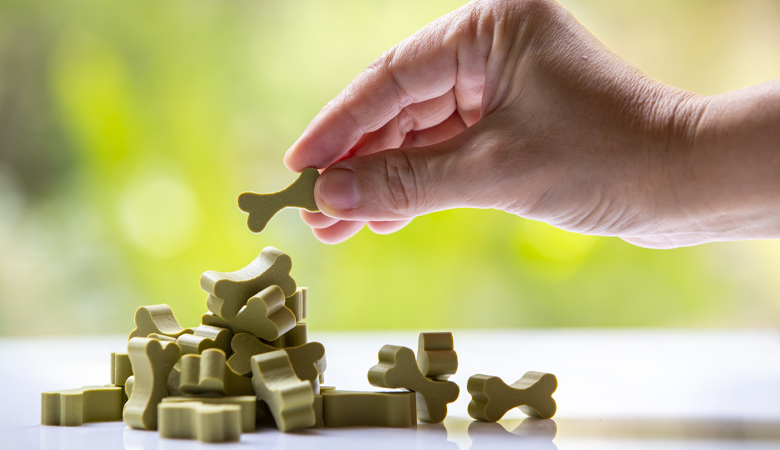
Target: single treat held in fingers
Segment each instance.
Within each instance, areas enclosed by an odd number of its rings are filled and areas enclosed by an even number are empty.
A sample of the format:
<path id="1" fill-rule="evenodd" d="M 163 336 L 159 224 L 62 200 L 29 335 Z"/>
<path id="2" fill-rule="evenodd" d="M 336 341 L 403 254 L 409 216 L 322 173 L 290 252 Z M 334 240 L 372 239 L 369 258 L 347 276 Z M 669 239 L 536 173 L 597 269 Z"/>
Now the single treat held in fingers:
<path id="1" fill-rule="evenodd" d="M 249 214 L 247 224 L 250 230 L 255 233 L 261 232 L 274 215 L 281 210 L 288 207 L 299 208 L 314 212 L 319 211 L 314 196 L 314 189 L 319 173 L 316 168 L 307 168 L 302 171 L 298 179 L 282 191 L 269 194 L 260 194 L 252 192 L 246 192 L 241 194 L 238 199 L 239 208 Z"/>

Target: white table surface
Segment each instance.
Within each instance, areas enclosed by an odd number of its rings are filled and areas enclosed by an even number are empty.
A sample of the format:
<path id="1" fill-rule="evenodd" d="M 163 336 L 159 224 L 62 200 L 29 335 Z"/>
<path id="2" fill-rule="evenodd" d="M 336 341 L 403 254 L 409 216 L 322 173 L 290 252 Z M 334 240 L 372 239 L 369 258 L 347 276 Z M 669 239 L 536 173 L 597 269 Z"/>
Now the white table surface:
<path id="1" fill-rule="evenodd" d="M 449 407 L 449 415 L 443 425 L 420 424 L 414 429 L 361 428 L 321 429 L 284 434 L 270 428 L 242 434 L 240 443 L 219 445 L 232 448 L 303 449 L 504 449 L 660 448 L 745 449 L 780 448 L 780 333 L 772 330 L 708 331 L 663 330 L 566 330 L 482 331 L 454 331 L 460 363 L 458 374 L 451 379 L 461 386 L 460 398 Z M 216 444 L 200 444 L 195 441 L 159 439 L 156 432 L 127 429 L 121 422 L 89 424 L 79 427 L 40 426 L 40 392 L 109 383 L 109 353 L 126 349 L 125 336 L 86 337 L 0 338 L 0 449 L 123 449 L 128 450 L 213 448 Z M 559 411 L 552 421 L 525 419 L 519 410 L 510 411 L 497 425 L 474 422 L 467 416 L 468 393 L 465 388 L 468 377 L 476 373 L 496 375 L 511 383 L 530 370 L 555 373 L 560 383 L 555 396 Z M 377 362 L 377 351 L 385 344 L 406 345 L 416 350 L 417 332 L 345 333 L 310 333 L 310 339 L 325 344 L 328 364 L 325 384 L 346 390 L 379 390 L 367 384 L 366 371 Z"/>

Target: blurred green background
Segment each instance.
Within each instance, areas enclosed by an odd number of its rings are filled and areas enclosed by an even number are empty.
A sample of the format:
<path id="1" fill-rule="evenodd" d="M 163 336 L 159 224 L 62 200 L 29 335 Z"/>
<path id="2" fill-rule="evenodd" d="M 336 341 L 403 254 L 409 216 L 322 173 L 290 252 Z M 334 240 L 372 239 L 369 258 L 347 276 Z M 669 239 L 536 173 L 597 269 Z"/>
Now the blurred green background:
<path id="1" fill-rule="evenodd" d="M 136 306 L 168 302 L 184 326 L 196 326 L 207 298 L 197 283 L 203 270 L 235 271 L 252 261 L 264 246 L 274 245 L 292 256 L 296 281 L 310 288 L 310 328 L 323 329 L 621 326 L 772 326 L 780 322 L 780 241 L 725 243 L 662 252 L 636 248 L 616 238 L 579 236 L 496 211 L 457 210 L 420 217 L 404 230 L 391 236 L 376 236 L 366 230 L 345 243 L 331 247 L 317 242 L 293 209 L 282 212 L 260 236 L 249 232 L 235 201 L 242 190 L 274 191 L 296 178 L 282 165 L 282 157 L 317 111 L 377 56 L 430 21 L 462 5 L 462 1 L 432 0 L 295 0 L 136 0 L 124 2 L 88 0 L 0 0 L 0 334 L 13 335 L 130 332 Z M 564 0 L 564 4 L 609 47 L 654 78 L 703 94 L 714 94 L 780 77 L 780 3 L 773 0 L 642 0 L 638 1 Z"/>

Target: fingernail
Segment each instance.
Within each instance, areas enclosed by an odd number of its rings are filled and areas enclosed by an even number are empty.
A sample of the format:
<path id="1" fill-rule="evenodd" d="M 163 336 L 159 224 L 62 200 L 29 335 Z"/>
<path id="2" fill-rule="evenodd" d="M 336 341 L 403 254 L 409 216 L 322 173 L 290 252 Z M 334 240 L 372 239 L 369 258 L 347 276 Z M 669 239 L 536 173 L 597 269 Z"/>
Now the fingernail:
<path id="1" fill-rule="evenodd" d="M 355 175 L 352 170 L 344 169 L 332 169 L 323 173 L 320 177 L 320 196 L 323 201 L 329 207 L 336 210 L 348 210 L 352 209 L 357 205 L 358 197 L 355 180 Z"/>

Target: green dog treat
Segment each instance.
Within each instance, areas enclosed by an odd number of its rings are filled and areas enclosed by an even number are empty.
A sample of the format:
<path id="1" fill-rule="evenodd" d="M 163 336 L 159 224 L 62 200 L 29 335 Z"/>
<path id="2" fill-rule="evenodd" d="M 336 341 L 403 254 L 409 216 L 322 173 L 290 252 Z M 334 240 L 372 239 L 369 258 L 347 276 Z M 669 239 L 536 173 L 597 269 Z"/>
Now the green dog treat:
<path id="1" fill-rule="evenodd" d="M 224 404 L 218 405 L 199 402 L 167 402 L 158 404 L 159 430 L 160 438 L 189 439 L 196 439 L 201 442 L 211 443 L 239 441 L 242 429 L 241 424 L 241 409 L 239 405 Z"/>
<path id="2" fill-rule="evenodd" d="M 147 336 L 147 337 L 153 339 L 164 342 L 171 342 L 176 343 L 178 342 L 178 338 L 170 336 L 160 334 L 156 333 L 152 333 Z M 183 334 L 180 336 L 186 336 L 189 334 Z M 188 329 L 186 330 L 192 331 L 192 329 Z"/>
<path id="3" fill-rule="evenodd" d="M 307 324 L 304 322 L 297 322 L 293 328 L 276 339 L 271 341 L 260 339 L 263 342 L 271 346 L 279 349 L 289 347 L 299 346 L 307 343 Z M 255 329 L 254 325 L 250 323 L 245 323 L 245 320 L 237 321 L 236 319 L 228 321 L 220 318 L 209 311 L 202 316 L 201 324 L 229 329 L 234 335 L 241 333 L 248 333 L 253 334 L 246 328 Z"/>
<path id="4" fill-rule="evenodd" d="M 114 386 L 87 386 L 79 389 L 45 392 L 41 394 L 41 425 L 79 426 L 88 422 L 95 422 L 118 421 L 122 420 L 122 387 Z"/>
<path id="5" fill-rule="evenodd" d="M 416 392 L 416 398 L 417 418 L 422 421 L 436 423 L 442 422 L 447 414 L 447 404 L 455 401 L 459 394 L 459 388 L 455 383 L 448 381 L 437 381 L 428 379 L 421 373 L 416 361 L 414 353 L 410 348 L 391 345 L 385 345 L 379 352 L 379 363 L 370 369 L 368 373 L 368 379 L 371 385 L 390 388 L 404 388 Z"/>
<path id="6" fill-rule="evenodd" d="M 257 400 L 254 395 L 248 395 L 244 396 L 218 397 L 184 397 L 178 396 L 167 397 L 163 399 L 162 403 L 200 402 L 203 403 L 221 405 L 239 405 L 241 412 L 241 428 L 243 432 L 254 432 L 256 424 Z"/>
<path id="7" fill-rule="evenodd" d="M 124 386 L 127 379 L 129 377 L 133 374 L 132 366 L 129 357 L 127 353 L 111 353 L 111 375 L 110 379 L 112 384 L 118 386 Z"/>
<path id="8" fill-rule="evenodd" d="M 345 427 L 360 426 L 383 427 L 411 427 L 417 424 L 415 394 L 411 392 L 359 392 L 332 390 L 322 390 L 322 418 L 324 427 Z"/>
<path id="9" fill-rule="evenodd" d="M 211 271 L 204 272 L 200 277 L 200 287 L 210 295 L 207 301 L 207 306 L 209 310 L 221 318 L 229 320 L 235 318 L 240 309 L 244 306 L 251 297 L 271 286 L 277 286 L 283 291 L 281 305 L 284 306 L 285 297 L 294 295 L 296 288 L 296 284 L 293 278 L 289 275 L 292 265 L 291 258 L 276 248 L 270 246 L 263 249 L 261 253 L 254 261 L 244 268 L 234 272 L 226 273 Z"/>
<path id="10" fill-rule="evenodd" d="M 138 308 L 135 314 L 135 320 L 136 328 L 129 334 L 129 339 L 136 337 L 145 338 L 154 333 L 175 338 L 185 334 L 193 333 L 193 330 L 182 328 L 168 305 L 164 304 L 159 305 L 143 306 Z"/>
<path id="11" fill-rule="evenodd" d="M 229 329 L 205 325 L 201 325 L 195 329 L 193 334 L 186 334 L 179 337 L 177 341 L 182 351 L 182 354 L 199 354 L 209 348 L 215 348 L 220 349 L 227 353 L 230 351 L 230 342 L 232 338 L 232 333 Z"/>
<path id="12" fill-rule="evenodd" d="M 134 376 L 131 376 L 126 379 L 124 387 L 126 397 L 129 399 L 131 397 L 134 383 Z"/>
<path id="13" fill-rule="evenodd" d="M 323 399 L 321 394 L 315 394 L 314 397 L 313 407 L 315 416 L 315 424 L 310 428 L 321 428 L 323 425 Z"/>
<path id="14" fill-rule="evenodd" d="M 251 360 L 253 376 L 251 380 L 258 399 L 264 401 L 268 406 L 279 430 L 285 432 L 315 426 L 314 393 L 311 383 L 300 379 L 296 376 L 289 358 L 286 352 L 281 350 L 271 352 L 253 356 Z"/>
<path id="15" fill-rule="evenodd" d="M 227 366 L 225 352 L 219 349 L 205 349 L 201 355 L 188 354 L 181 357 L 181 370 L 179 386 L 180 392 L 192 395 L 218 395 L 235 396 L 250 395 L 254 393 L 251 380 L 236 373 Z"/>
<path id="16" fill-rule="evenodd" d="M 127 403 L 128 397 L 126 394 L 125 386 L 120 386 L 112 384 L 107 384 L 103 386 L 106 387 L 116 387 L 120 388 L 121 401 L 120 403 L 121 405 L 120 410 L 123 409 L 125 404 Z"/>
<path id="17" fill-rule="evenodd" d="M 256 423 L 258 427 L 271 428 L 278 429 L 272 413 L 269 407 L 266 402 L 262 401 L 257 401 L 256 419 Z"/>
<path id="18" fill-rule="evenodd" d="M 417 364 L 420 370 L 425 377 L 441 381 L 445 381 L 457 372 L 458 362 L 457 354 L 454 349 L 452 332 L 442 332 L 440 333 L 421 333 L 419 336 L 417 356 Z"/>
<path id="19" fill-rule="evenodd" d="M 212 326 L 226 328 L 234 334 L 246 332 L 269 341 L 277 340 L 282 336 L 295 328 L 296 324 L 294 314 L 284 306 L 284 298 L 281 290 L 276 286 L 270 286 L 251 298 L 233 319 L 225 320 L 212 313 L 205 313 L 202 318 L 202 323 Z"/>
<path id="20" fill-rule="evenodd" d="M 468 414 L 473 418 L 481 421 L 494 422 L 498 421 L 511 409 L 517 407 L 527 415 L 534 417 L 548 419 L 555 415 L 557 407 L 552 395 L 557 389 L 557 380 L 554 374 L 536 372 L 527 372 L 521 379 L 509 386 L 498 377 L 479 374 L 470 377 L 467 384 L 467 389 L 473 398 L 468 406 Z"/>
<path id="21" fill-rule="evenodd" d="M 298 322 L 307 318 L 308 294 L 308 288 L 304 287 L 299 287 L 293 295 L 285 299 L 285 306 L 293 312 Z"/>
<path id="22" fill-rule="evenodd" d="M 173 342 L 163 342 L 148 338 L 131 338 L 128 344 L 128 354 L 134 371 L 133 380 L 129 392 L 129 399 L 124 408 L 123 415 L 124 423 L 132 428 L 154 430 L 157 426 L 157 404 L 168 395 L 167 382 L 171 370 L 181 356 L 180 348 Z"/>
<path id="23" fill-rule="evenodd" d="M 307 168 L 302 171 L 298 179 L 285 189 L 281 191 L 269 194 L 259 194 L 251 192 L 246 192 L 239 195 L 238 202 L 239 208 L 243 211 L 249 213 L 247 224 L 250 230 L 255 233 L 261 232 L 274 215 L 281 210 L 288 207 L 302 208 L 312 212 L 319 211 L 314 198 L 314 187 L 319 174 L 318 170 L 314 168 Z"/>
<path id="24" fill-rule="evenodd" d="M 281 349 L 291 347 L 295 347 L 303 345 L 307 343 L 307 324 L 304 322 L 298 322 L 294 328 L 274 340 L 270 341 L 261 339 L 263 342 L 273 347 Z"/>
<path id="25" fill-rule="evenodd" d="M 295 373 L 300 379 L 310 381 L 316 393 L 319 392 L 319 375 L 325 372 L 327 365 L 324 346 L 316 341 L 295 347 L 288 347 L 283 349 L 288 355 Z M 242 375 L 248 375 L 252 372 L 251 360 L 252 356 L 279 350 L 259 340 L 255 337 L 247 333 L 239 333 L 233 337 L 231 345 L 234 353 L 228 360 L 228 366 L 236 372 Z"/>

